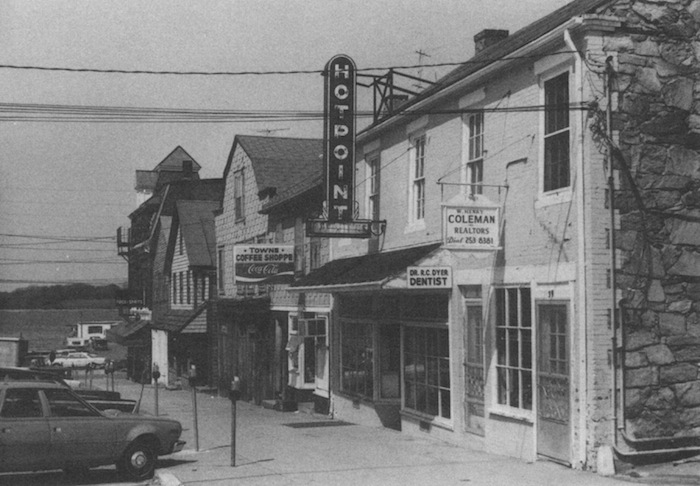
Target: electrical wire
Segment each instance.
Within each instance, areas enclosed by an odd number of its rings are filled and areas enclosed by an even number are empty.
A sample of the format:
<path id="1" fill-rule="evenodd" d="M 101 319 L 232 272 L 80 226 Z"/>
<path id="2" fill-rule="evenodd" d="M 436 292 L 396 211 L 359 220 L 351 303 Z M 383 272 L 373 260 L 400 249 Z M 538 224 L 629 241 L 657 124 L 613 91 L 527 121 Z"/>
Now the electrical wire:
<path id="1" fill-rule="evenodd" d="M 241 71 L 187 71 L 165 70 L 136 70 L 114 69 L 84 68 L 57 67 L 28 65 L 0 64 L 0 69 L 21 70 L 31 70 L 65 72 L 82 73 L 113 74 L 157 75 L 200 76 L 257 76 L 276 75 L 323 74 L 326 69 L 297 70 Z M 477 64 L 485 64 L 515 60 L 537 59 L 548 56 L 556 56 L 568 53 L 573 53 L 577 51 L 559 51 L 554 53 L 532 55 L 506 56 L 495 58 L 471 59 L 467 61 L 404 65 L 385 67 L 358 68 L 355 72 L 385 71 L 401 69 L 418 69 L 463 66 Z"/>
<path id="2" fill-rule="evenodd" d="M 69 236 L 50 236 L 42 235 L 20 234 L 0 233 L 0 236 L 9 237 L 48 240 L 59 242 L 108 242 L 116 241 L 116 236 L 79 236 L 75 237 Z"/>
<path id="3" fill-rule="evenodd" d="M 135 107 L 107 107 L 72 105 L 36 105 L 5 103 L 0 103 L 0 121 L 23 122 L 45 122 L 138 123 L 239 123 L 285 121 L 318 121 L 324 118 L 323 111 L 265 110 L 246 110 L 174 109 Z M 554 108 L 543 105 L 501 106 L 476 108 L 412 110 L 399 111 L 393 116 L 452 115 L 475 113 L 515 113 L 540 112 L 555 109 L 559 111 L 561 107 Z M 573 111 L 586 111 L 590 109 L 587 103 L 570 103 L 568 110 Z M 359 112 L 355 115 L 360 118 L 374 116 L 373 112 Z"/>

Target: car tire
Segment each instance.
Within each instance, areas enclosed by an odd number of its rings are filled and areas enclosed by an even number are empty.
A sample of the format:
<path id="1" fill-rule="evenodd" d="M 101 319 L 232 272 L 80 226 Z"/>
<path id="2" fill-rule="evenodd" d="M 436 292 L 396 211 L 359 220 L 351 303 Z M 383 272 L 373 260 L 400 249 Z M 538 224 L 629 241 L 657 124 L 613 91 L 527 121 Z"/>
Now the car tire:
<path id="1" fill-rule="evenodd" d="M 129 445 L 116 465 L 119 473 L 126 478 L 131 480 L 138 481 L 152 478 L 154 474 L 157 457 L 157 455 L 152 445 L 143 440 L 137 440 Z"/>

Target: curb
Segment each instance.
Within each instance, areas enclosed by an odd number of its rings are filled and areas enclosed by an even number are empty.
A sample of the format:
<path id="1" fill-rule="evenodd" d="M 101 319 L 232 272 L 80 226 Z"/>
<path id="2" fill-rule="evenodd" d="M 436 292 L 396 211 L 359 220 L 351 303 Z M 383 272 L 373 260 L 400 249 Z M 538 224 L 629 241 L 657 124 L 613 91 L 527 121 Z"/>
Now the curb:
<path id="1" fill-rule="evenodd" d="M 154 474 L 154 480 L 150 483 L 154 486 L 156 485 L 161 486 L 183 486 L 183 484 L 176 476 L 169 472 L 156 470 Z"/>

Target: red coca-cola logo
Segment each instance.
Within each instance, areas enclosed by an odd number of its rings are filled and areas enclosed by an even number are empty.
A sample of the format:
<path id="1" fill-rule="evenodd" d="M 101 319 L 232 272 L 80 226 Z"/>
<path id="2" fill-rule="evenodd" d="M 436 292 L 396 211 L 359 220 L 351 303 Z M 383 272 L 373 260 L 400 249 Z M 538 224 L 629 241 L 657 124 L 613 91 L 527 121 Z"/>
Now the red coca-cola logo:
<path id="1" fill-rule="evenodd" d="M 279 273 L 279 264 L 268 263 L 266 264 L 251 264 L 248 268 L 248 274 L 255 275 L 266 276 L 275 275 Z"/>

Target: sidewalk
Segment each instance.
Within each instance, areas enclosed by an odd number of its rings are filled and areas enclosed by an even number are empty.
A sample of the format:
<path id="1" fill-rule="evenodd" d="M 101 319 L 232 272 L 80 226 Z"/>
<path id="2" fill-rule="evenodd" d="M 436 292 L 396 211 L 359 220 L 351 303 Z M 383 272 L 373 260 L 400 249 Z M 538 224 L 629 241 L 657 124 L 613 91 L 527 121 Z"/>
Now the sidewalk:
<path id="1" fill-rule="evenodd" d="M 160 458 L 153 485 L 279 485 L 302 484 L 345 485 L 464 485 L 501 485 L 516 484 L 524 486 L 568 485 L 595 486 L 630 484 L 619 479 L 601 477 L 593 473 L 576 471 L 545 461 L 530 464 L 503 456 L 492 455 L 426 439 L 412 437 L 390 429 L 368 427 L 334 421 L 325 416 L 296 412 L 278 412 L 241 401 L 237 403 L 236 466 L 231 467 L 231 401 L 203 392 L 197 392 L 199 450 L 195 450 L 192 393 L 188 390 L 167 390 L 159 388 L 159 414 L 180 420 L 184 429 L 182 438 L 188 442 L 182 452 Z M 138 398 L 142 385 L 120 380 L 116 387 L 124 398 Z M 142 412 L 153 414 L 155 410 L 155 389 L 151 386 L 145 386 L 141 408 Z"/>

